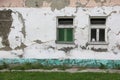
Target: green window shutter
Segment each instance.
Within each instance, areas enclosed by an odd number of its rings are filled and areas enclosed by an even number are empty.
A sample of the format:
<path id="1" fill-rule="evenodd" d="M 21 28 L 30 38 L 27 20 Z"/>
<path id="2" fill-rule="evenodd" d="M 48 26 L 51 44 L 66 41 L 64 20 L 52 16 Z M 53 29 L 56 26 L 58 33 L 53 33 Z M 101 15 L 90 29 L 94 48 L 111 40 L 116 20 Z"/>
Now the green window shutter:
<path id="1" fill-rule="evenodd" d="M 58 41 L 64 41 L 64 35 L 65 33 L 63 28 L 59 28 L 58 31 Z"/>
<path id="2" fill-rule="evenodd" d="M 72 42 L 73 40 L 73 28 L 67 28 L 66 32 L 67 30 L 66 34 L 67 32 L 66 38 L 67 36 L 67 41 Z"/>

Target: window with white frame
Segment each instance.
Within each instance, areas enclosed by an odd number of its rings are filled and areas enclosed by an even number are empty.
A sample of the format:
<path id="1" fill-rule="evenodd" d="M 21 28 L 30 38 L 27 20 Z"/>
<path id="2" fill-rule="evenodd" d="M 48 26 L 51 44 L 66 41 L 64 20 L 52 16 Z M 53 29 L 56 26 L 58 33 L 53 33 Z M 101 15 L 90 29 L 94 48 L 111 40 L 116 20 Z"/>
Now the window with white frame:
<path id="1" fill-rule="evenodd" d="M 90 17 L 90 33 L 89 42 L 95 44 L 101 44 L 106 43 L 107 40 L 106 35 L 106 17 Z"/>
<path id="2" fill-rule="evenodd" d="M 73 31 L 73 17 L 58 17 L 57 20 L 58 20 L 57 23 L 58 21 L 57 26 L 57 42 L 60 43 L 73 43 L 74 42 Z"/>

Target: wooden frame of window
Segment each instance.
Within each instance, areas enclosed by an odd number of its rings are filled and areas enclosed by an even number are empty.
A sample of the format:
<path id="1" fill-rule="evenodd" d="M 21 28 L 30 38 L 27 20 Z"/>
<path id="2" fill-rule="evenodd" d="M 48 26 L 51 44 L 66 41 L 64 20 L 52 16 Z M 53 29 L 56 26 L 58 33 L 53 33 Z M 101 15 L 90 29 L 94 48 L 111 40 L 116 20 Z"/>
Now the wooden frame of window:
<path id="1" fill-rule="evenodd" d="M 58 19 L 56 20 L 57 22 L 56 35 L 57 33 L 56 38 L 56 42 L 62 44 L 73 44 L 74 42 L 74 17 L 67 17 L 69 16 L 65 17 L 60 16 L 56 18 Z M 59 24 L 60 19 L 61 21 Z M 61 37 L 61 41 L 60 39 Z M 63 20 L 63 21 L 62 22 L 62 20 Z M 61 30 L 61 31 L 60 32 L 60 30 Z M 63 32 L 62 33 L 62 31 L 63 31 Z M 62 37 L 62 35 L 63 35 L 63 36 Z"/>
<path id="2" fill-rule="evenodd" d="M 92 16 L 90 17 L 90 21 L 89 34 L 89 44 L 100 44 L 101 45 L 108 44 L 107 39 L 107 32 L 106 21 L 107 17 L 105 16 L 99 16 L 101 17 L 97 16 Z M 92 39 L 92 37 L 94 38 L 96 39 Z M 92 31 L 92 32 L 91 33 L 91 31 Z"/>

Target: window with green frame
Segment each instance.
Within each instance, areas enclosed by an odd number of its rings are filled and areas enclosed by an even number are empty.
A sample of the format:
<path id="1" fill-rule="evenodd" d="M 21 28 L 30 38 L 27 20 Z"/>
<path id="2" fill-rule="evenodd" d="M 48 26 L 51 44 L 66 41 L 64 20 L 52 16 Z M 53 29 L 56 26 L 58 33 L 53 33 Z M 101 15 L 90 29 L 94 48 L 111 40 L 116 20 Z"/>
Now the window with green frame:
<path id="1" fill-rule="evenodd" d="M 65 43 L 63 42 L 68 43 L 66 42 L 71 43 L 73 42 L 73 28 L 57 28 L 57 40 L 58 42 L 62 42 Z"/>

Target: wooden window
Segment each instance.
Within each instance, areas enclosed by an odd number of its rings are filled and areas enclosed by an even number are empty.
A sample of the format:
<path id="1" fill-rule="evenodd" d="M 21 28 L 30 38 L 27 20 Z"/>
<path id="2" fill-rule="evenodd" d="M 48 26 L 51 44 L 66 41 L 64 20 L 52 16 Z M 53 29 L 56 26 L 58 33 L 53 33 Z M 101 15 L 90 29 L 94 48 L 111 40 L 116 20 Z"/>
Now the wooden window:
<path id="1" fill-rule="evenodd" d="M 102 17 L 103 18 L 99 17 L 94 17 L 90 18 L 90 25 L 91 23 L 90 28 L 90 38 L 89 39 L 90 43 L 95 44 L 100 44 L 98 43 L 102 44 L 107 42 L 107 38 L 105 37 L 107 37 L 106 32 L 106 24 L 105 26 L 106 22 L 106 18 Z"/>
<path id="2" fill-rule="evenodd" d="M 58 34 L 58 41 L 63 42 L 73 42 L 73 28 L 58 28 L 58 32 L 57 30 Z"/>
<path id="3" fill-rule="evenodd" d="M 74 31 L 73 24 L 73 18 L 66 17 L 68 18 L 65 17 L 64 19 L 64 17 L 60 18 L 62 17 L 58 18 L 58 22 L 57 31 L 57 42 L 60 43 L 73 43 L 74 42 L 73 29 Z"/>

